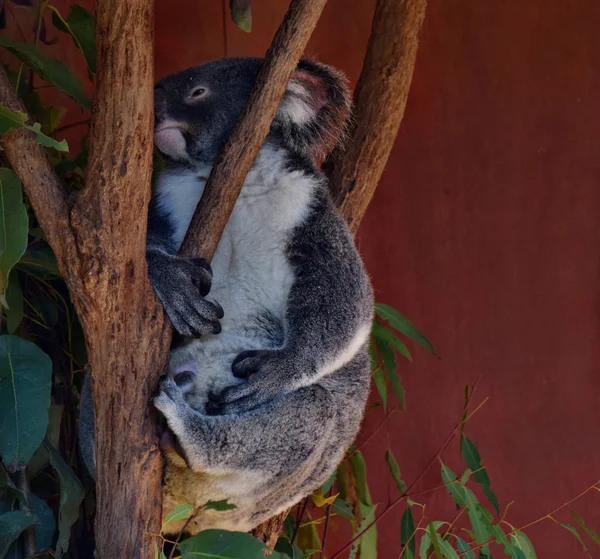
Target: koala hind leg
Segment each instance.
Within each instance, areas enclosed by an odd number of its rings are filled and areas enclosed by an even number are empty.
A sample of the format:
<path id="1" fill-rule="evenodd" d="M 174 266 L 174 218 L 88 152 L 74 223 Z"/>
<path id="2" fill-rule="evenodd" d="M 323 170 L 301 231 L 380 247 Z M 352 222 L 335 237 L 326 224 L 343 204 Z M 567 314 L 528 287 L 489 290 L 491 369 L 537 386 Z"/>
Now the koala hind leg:
<path id="1" fill-rule="evenodd" d="M 191 469 L 217 475 L 229 472 L 248 471 L 259 474 L 262 482 L 272 482 L 283 476 L 293 473 L 297 481 L 308 479 L 319 466 L 321 457 L 329 444 L 335 424 L 335 405 L 329 392 L 320 385 L 312 385 L 284 395 L 263 406 L 242 414 L 210 416 L 199 413 L 188 405 L 181 390 L 171 378 L 161 380 L 160 392 L 154 401 L 156 407 L 162 412 L 181 445 Z"/>

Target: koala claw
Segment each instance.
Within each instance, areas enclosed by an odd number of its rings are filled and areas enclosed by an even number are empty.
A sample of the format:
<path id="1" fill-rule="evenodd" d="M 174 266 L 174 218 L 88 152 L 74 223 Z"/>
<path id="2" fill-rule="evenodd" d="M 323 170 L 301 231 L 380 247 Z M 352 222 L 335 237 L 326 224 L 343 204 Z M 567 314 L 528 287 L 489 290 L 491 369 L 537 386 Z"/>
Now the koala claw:
<path id="1" fill-rule="evenodd" d="M 177 416 L 178 414 L 177 410 L 180 405 L 185 405 L 183 394 L 179 386 L 169 377 L 165 377 L 160 382 L 159 391 L 158 395 L 153 398 L 154 405 L 168 420 L 173 416 Z"/>
<path id="2" fill-rule="evenodd" d="M 211 268 L 206 260 L 199 258 L 187 258 L 178 256 L 156 249 L 148 248 L 147 255 L 149 276 L 153 287 L 166 312 L 175 328 L 181 335 L 189 337 L 198 337 L 208 334 L 217 334 L 221 332 L 221 326 L 219 321 L 224 315 L 223 309 L 218 303 L 209 301 L 204 298 L 210 291 L 212 276 Z"/>

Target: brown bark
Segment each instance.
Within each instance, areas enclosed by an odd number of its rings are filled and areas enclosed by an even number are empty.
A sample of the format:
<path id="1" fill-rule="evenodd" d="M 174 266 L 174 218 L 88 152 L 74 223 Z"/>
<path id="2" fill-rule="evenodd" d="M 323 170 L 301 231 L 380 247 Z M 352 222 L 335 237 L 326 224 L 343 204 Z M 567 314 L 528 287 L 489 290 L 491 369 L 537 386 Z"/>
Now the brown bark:
<path id="1" fill-rule="evenodd" d="M 327 0 L 292 0 L 289 9 L 268 50 L 243 116 L 216 162 L 182 245 L 182 253 L 187 255 L 208 258 L 212 257 L 228 220 L 247 174 L 269 132 L 272 120 L 292 74 L 300 59 Z"/>
<path id="2" fill-rule="evenodd" d="M 347 149 L 336 149 L 326 165 L 330 178 L 334 198 L 352 231 L 356 232 L 382 174 L 395 140 L 404 112 L 413 74 L 420 33 L 426 10 L 427 0 L 377 0 L 371 33 L 362 71 L 354 95 L 355 119 L 350 132 L 350 139 Z"/>
<path id="3" fill-rule="evenodd" d="M 150 196 L 153 118 L 153 4 L 148 0 L 99 0 L 97 4 L 98 84 L 90 143 L 90 160 L 85 188 L 70 199 L 55 175 L 43 150 L 25 130 L 14 130 L 4 136 L 3 142 L 9 162 L 21 179 L 39 221 L 53 249 L 84 328 L 91 370 L 96 420 L 96 451 L 97 473 L 96 552 L 97 557 L 154 557 L 154 547 L 150 534 L 160 530 L 162 460 L 158 449 L 153 421 L 149 421 L 149 397 L 167 356 L 164 333 L 168 324 L 147 280 L 145 256 L 146 211 Z M 8 106 L 23 110 L 3 71 L 0 75 L 0 100 Z"/>

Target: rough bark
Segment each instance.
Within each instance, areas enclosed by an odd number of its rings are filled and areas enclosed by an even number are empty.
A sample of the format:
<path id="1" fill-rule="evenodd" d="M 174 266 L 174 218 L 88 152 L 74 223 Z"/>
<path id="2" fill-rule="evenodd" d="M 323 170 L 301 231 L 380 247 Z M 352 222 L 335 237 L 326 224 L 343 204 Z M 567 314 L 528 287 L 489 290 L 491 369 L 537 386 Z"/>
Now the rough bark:
<path id="1" fill-rule="evenodd" d="M 346 149 L 336 149 L 325 165 L 331 179 L 332 191 L 335 200 L 352 231 L 356 232 L 382 174 L 395 140 L 404 112 L 413 74 L 420 33 L 426 10 L 427 0 L 377 0 L 371 33 L 362 71 L 354 95 L 355 120 L 350 132 L 350 140 Z"/>
<path id="2" fill-rule="evenodd" d="M 219 157 L 211 173 L 203 195 L 188 230 L 181 249 L 184 254 L 211 259 L 247 175 L 269 131 L 272 120 L 292 74 L 300 59 L 325 5 L 327 0 L 293 0 L 283 21 L 277 32 L 267 53 L 243 116 Z"/>
<path id="3" fill-rule="evenodd" d="M 150 534 L 160 530 L 162 460 L 158 449 L 153 420 L 149 420 L 149 397 L 168 353 L 164 333 L 168 326 L 147 279 L 145 256 L 145 237 L 151 173 L 153 117 L 153 3 L 149 0 L 99 0 L 97 4 L 98 85 L 90 141 L 90 161 L 85 189 L 70 199 L 55 175 L 42 148 L 36 144 L 29 132 L 15 129 L 4 136 L 3 143 L 8 161 L 20 177 L 39 221 L 55 254 L 84 328 L 91 370 L 96 420 L 97 501 L 96 524 L 97 557 L 154 557 L 154 547 Z M 5 75 L 0 72 L 0 101 L 14 108 L 23 110 Z"/>

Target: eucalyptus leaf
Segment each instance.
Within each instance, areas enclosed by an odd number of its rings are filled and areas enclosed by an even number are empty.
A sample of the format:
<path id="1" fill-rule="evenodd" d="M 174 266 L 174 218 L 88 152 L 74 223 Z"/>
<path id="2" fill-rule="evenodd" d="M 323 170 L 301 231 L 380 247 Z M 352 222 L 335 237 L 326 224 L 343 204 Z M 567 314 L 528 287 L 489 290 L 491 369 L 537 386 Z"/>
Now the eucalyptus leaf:
<path id="1" fill-rule="evenodd" d="M 393 332 L 378 322 L 374 321 L 372 327 L 372 333 L 376 339 L 387 344 L 395 349 L 410 361 L 413 361 L 413 358 L 405 344 L 395 336 Z"/>
<path id="2" fill-rule="evenodd" d="M 35 524 L 36 520 L 34 516 L 22 510 L 17 510 L 6 512 L 0 516 L 0 557 L 4 557 L 12 544 L 20 535 L 25 530 Z"/>
<path id="3" fill-rule="evenodd" d="M 374 524 L 376 511 L 376 505 L 367 505 L 360 503 L 359 505 L 362 517 L 362 520 L 358 528 L 358 532 L 365 530 L 368 526 L 372 525 L 362 536 L 360 540 L 360 559 L 377 559 L 377 526 Z"/>
<path id="4" fill-rule="evenodd" d="M 255 538 L 248 534 L 240 532 L 232 532 L 224 530 L 215 530 L 213 529 L 200 532 L 193 536 L 180 542 L 178 548 L 181 553 L 182 559 L 202 558 L 203 559 L 265 559 L 264 550 L 267 549 L 265 545 Z M 276 557 L 278 554 L 274 554 L 269 557 Z"/>
<path id="5" fill-rule="evenodd" d="M 576 521 L 586 533 L 596 544 L 600 545 L 600 536 L 593 530 L 589 527 L 587 525 L 583 518 L 574 511 L 572 509 L 570 512 Z"/>
<path id="6" fill-rule="evenodd" d="M 469 504 L 467 507 L 467 511 L 475 536 L 476 541 L 481 544 L 486 543 L 489 537 L 489 521 L 485 513 L 485 509 L 478 504 Z"/>
<path id="7" fill-rule="evenodd" d="M 27 124 L 28 118 L 25 113 L 18 111 L 13 111 L 4 105 L 0 103 L 0 135 L 1 135 L 12 129 L 20 128 L 24 128 L 35 133 L 37 142 L 46 147 L 51 147 L 59 151 L 68 152 L 69 149 L 66 140 L 58 141 L 42 133 L 40 123 Z"/>
<path id="8" fill-rule="evenodd" d="M 48 421 L 48 412 L 50 405 L 50 397 L 52 370 L 51 359 L 33 343 L 12 335 L 0 336 L 0 456 L 8 472 L 15 472 L 26 467 L 32 455 L 44 437 Z"/>
<path id="9" fill-rule="evenodd" d="M 511 540 L 515 548 L 521 551 L 525 558 L 526 559 L 537 559 L 535 551 L 531 542 L 526 534 L 521 531 L 515 531 L 511 536 Z"/>
<path id="10" fill-rule="evenodd" d="M 164 530 L 166 525 L 170 523 L 187 519 L 193 511 L 194 507 L 192 504 L 186 503 L 182 503 L 177 505 L 171 512 L 167 514 L 164 521 L 162 526 L 162 530 Z"/>
<path id="11" fill-rule="evenodd" d="M 431 521 L 428 525 L 428 531 L 434 550 L 435 555 L 439 559 L 443 559 L 440 544 L 439 538 L 434 525 Z"/>
<path id="12" fill-rule="evenodd" d="M 353 511 L 350 505 L 344 500 L 339 496 L 332 502 L 332 511 L 349 520 L 353 520 L 354 516 Z"/>
<path id="13" fill-rule="evenodd" d="M 570 532 L 577 540 L 580 544 L 583 550 L 583 551 L 587 551 L 587 548 L 584 542 L 575 527 L 567 523 L 560 523 L 560 527 L 561 526 Z"/>
<path id="14" fill-rule="evenodd" d="M 415 526 L 412 511 L 409 506 L 404 512 L 401 521 L 400 536 L 402 548 L 406 548 L 404 554 L 405 559 L 407 556 L 406 552 L 408 551 L 411 557 L 415 557 L 416 551 L 416 541 Z"/>
<path id="15" fill-rule="evenodd" d="M 84 108 L 91 108 L 91 101 L 87 96 L 80 80 L 65 63 L 44 53 L 34 44 L 15 41 L 6 35 L 0 36 L 0 45 L 16 57 L 26 66 L 35 72 L 43 79 L 53 85 L 73 99 Z"/>
<path id="16" fill-rule="evenodd" d="M 232 19 L 239 28 L 247 33 L 251 32 L 252 27 L 252 23 L 251 0 L 230 0 L 230 7 Z"/>
<path id="17" fill-rule="evenodd" d="M 439 544 L 441 552 L 444 558 L 449 559 L 460 559 L 457 553 L 448 541 L 439 540 Z"/>
<path id="18" fill-rule="evenodd" d="M 420 559 L 428 559 L 428 552 L 431 545 L 431 539 L 429 533 L 425 532 L 422 537 L 419 548 L 419 555 Z"/>
<path id="19" fill-rule="evenodd" d="M 26 208 L 23 202 L 21 182 L 11 169 L 5 168 L 0 168 L 0 295 L 3 307 L 8 305 L 5 294 L 9 284 L 9 276 L 12 269 L 18 262 L 26 250 L 28 237 L 28 218 Z"/>
<path id="20" fill-rule="evenodd" d="M 51 548 L 56 527 L 54 515 L 52 510 L 46 502 L 35 495 L 29 495 L 29 500 L 32 511 L 37 519 L 35 530 L 36 551 L 39 552 L 43 550 Z"/>
<path id="21" fill-rule="evenodd" d="M 432 354 L 437 356 L 435 349 L 429 340 L 404 316 L 396 310 L 389 306 L 381 303 L 376 303 L 375 308 L 376 314 L 389 322 L 391 326 L 411 339 L 415 341 L 430 351 Z"/>
<path id="22" fill-rule="evenodd" d="M 451 497 L 458 506 L 463 507 L 470 503 L 469 494 L 466 489 L 457 479 L 456 475 L 446 465 L 442 463 L 442 479 Z"/>
<path id="23" fill-rule="evenodd" d="M 50 246 L 46 244 L 29 247 L 18 263 L 17 268 L 28 274 L 33 275 L 41 279 L 53 279 L 60 276 L 57 260 Z"/>
<path id="24" fill-rule="evenodd" d="M 59 452 L 46 441 L 43 445 L 47 452 L 52 466 L 59 478 L 60 486 L 59 529 L 58 538 L 56 546 L 55 557 L 60 558 L 68 549 L 71 527 L 79 517 L 79 508 L 84 496 L 84 492 L 80 482 L 72 470 L 62 457 Z"/>
<path id="25" fill-rule="evenodd" d="M 236 509 L 237 507 L 236 505 L 231 503 L 226 499 L 222 500 L 216 501 L 209 501 L 202 507 L 206 510 L 226 511 Z"/>
<path id="26" fill-rule="evenodd" d="M 462 554 L 463 559 L 475 559 L 475 552 L 471 550 L 470 546 L 464 540 L 459 537 L 456 537 L 458 551 Z"/>
<path id="27" fill-rule="evenodd" d="M 366 465 L 363 454 L 359 451 L 355 451 L 350 458 L 350 462 L 353 468 L 354 472 L 355 489 L 358 497 L 361 502 L 366 505 L 372 505 L 372 501 L 367 482 Z"/>
<path id="28" fill-rule="evenodd" d="M 467 436 L 463 436 L 461 442 L 461 447 L 462 453 L 468 468 L 472 470 L 472 476 L 482 487 L 484 494 L 492 504 L 499 516 L 500 513 L 498 500 L 496 494 L 491 488 L 491 483 L 486 469 L 482 465 L 480 455 L 476 447 L 473 443 Z"/>
<path id="29" fill-rule="evenodd" d="M 4 310 L 6 317 L 6 326 L 9 334 L 13 334 L 18 328 L 24 316 L 24 304 L 23 295 L 18 273 L 13 272 L 10 277 L 8 287 L 5 294 L 6 304 Z"/>
<path id="30" fill-rule="evenodd" d="M 372 377 L 383 405 L 384 411 L 387 411 L 387 407 L 388 395 L 387 385 L 384 373 L 384 371 L 380 368 L 373 373 Z"/>
<path id="31" fill-rule="evenodd" d="M 52 10 L 52 23 L 59 30 L 71 35 L 75 44 L 84 56 L 90 73 L 96 73 L 96 21 L 95 16 L 79 5 L 75 4 L 71 4 L 68 16 L 64 19 L 56 7 L 52 5 L 47 6 Z"/>
<path id="32" fill-rule="evenodd" d="M 400 469 L 396 460 L 391 450 L 386 450 L 386 462 L 391 475 L 395 482 L 400 493 L 403 494 L 407 491 L 407 486 L 404 480 L 402 479 Z"/>

